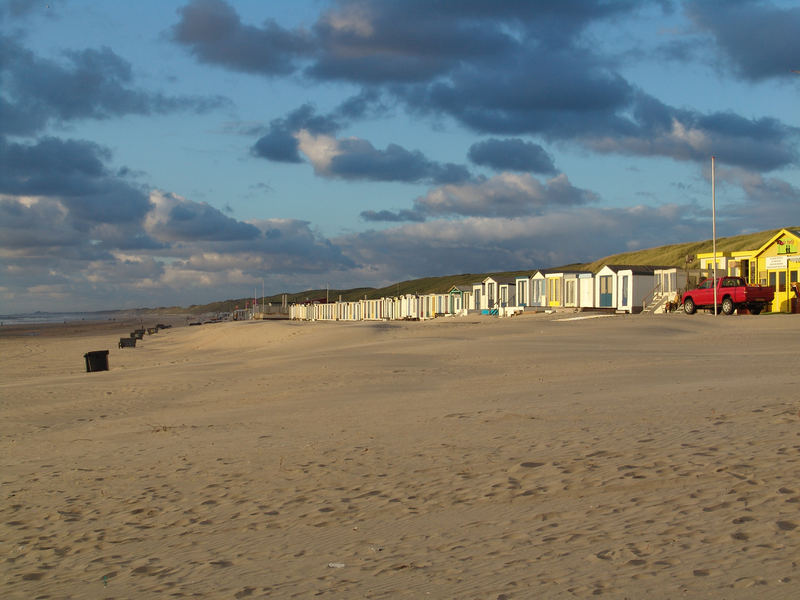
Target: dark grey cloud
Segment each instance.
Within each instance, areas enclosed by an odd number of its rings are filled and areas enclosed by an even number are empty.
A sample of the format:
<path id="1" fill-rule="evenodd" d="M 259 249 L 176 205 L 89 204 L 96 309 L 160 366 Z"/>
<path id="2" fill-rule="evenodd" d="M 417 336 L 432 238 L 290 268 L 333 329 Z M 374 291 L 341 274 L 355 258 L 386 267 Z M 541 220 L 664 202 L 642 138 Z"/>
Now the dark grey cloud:
<path id="1" fill-rule="evenodd" d="M 291 131 L 285 127 L 273 125 L 267 133 L 258 139 L 251 149 L 252 155 L 275 162 L 296 163 L 301 163 L 303 160 L 299 152 L 299 145 L 297 139 Z"/>
<path id="2" fill-rule="evenodd" d="M 520 53 L 527 44 L 533 43 L 544 49 L 576 43 L 580 34 L 590 23 L 631 11 L 636 5 L 631 1 L 608 3 L 575 2 L 535 3 L 514 1 L 502 3 L 401 1 L 364 2 L 356 1 L 338 3 L 336 7 L 321 17 L 313 29 L 320 51 L 306 72 L 315 78 L 343 80 L 371 85 L 378 84 L 424 82 L 448 75 L 465 62 L 488 65 L 499 64 Z"/>
<path id="3" fill-rule="evenodd" d="M 113 223 L 140 222 L 150 208 L 149 199 L 143 191 L 111 173 L 105 168 L 105 163 L 110 157 L 109 151 L 93 143 L 80 140 L 65 140 L 49 137 L 30 144 L 14 143 L 0 137 L 0 193 L 16 196 L 43 196 L 56 198 L 69 210 L 70 218 L 75 219 L 77 228 L 84 229 L 96 223 Z"/>
<path id="4" fill-rule="evenodd" d="M 181 19 L 172 29 L 173 40 L 188 47 L 201 62 L 220 65 L 238 71 L 271 75 L 286 74 L 295 70 L 297 59 L 310 54 L 314 48 L 307 35 L 300 31 L 288 31 L 271 20 L 266 21 L 261 28 L 243 24 L 234 8 L 221 0 L 194 0 L 178 10 Z"/>
<path id="5" fill-rule="evenodd" d="M 353 120 L 385 115 L 389 112 L 390 108 L 384 101 L 380 92 L 376 89 L 364 88 L 357 94 L 350 97 L 345 100 L 335 109 L 334 113 L 343 119 L 352 121 Z"/>
<path id="6" fill-rule="evenodd" d="M 428 159 L 419 151 L 410 151 L 396 144 L 389 144 L 385 150 L 378 150 L 365 140 L 349 138 L 338 141 L 338 153 L 332 157 L 325 173 L 331 176 L 346 179 L 356 179 L 378 181 L 427 182 L 438 184 L 462 182 L 470 178 L 469 171 L 463 166 L 450 163 L 442 164 Z"/>
<path id="7" fill-rule="evenodd" d="M 686 6 L 687 13 L 698 26 L 712 35 L 721 54 L 741 77 L 755 81 L 776 77 L 796 77 L 791 70 L 797 70 L 800 53 L 800 7 L 779 7 L 770 2 L 754 1 L 743 2 L 715 1 L 689 1 Z"/>
<path id="8" fill-rule="evenodd" d="M 501 134 L 530 133 L 555 138 L 573 138 L 588 131 L 606 134 L 616 133 L 631 126 L 621 114 L 631 105 L 635 90 L 626 80 L 606 67 L 592 52 L 568 48 L 542 56 L 535 49 L 522 52 L 501 64 L 487 65 L 466 64 L 453 71 L 447 81 L 437 81 L 408 87 L 397 92 L 412 109 L 421 113 L 445 113 L 479 133 Z"/>
<path id="9" fill-rule="evenodd" d="M 188 286 L 199 277 L 219 282 L 218 294 L 224 294 L 228 274 L 247 272 L 252 279 L 273 272 L 319 273 L 331 268 L 346 269 L 354 265 L 336 246 L 312 233 L 306 222 L 276 221 L 260 226 L 235 220 L 210 205 L 165 193 L 148 194 L 117 175 L 121 171 L 108 169 L 111 153 L 97 144 L 80 140 L 65 140 L 49 137 L 30 143 L 15 143 L 0 137 L 0 254 L 14 257 L 12 272 L 26 271 L 18 277 L 20 289 L 39 290 L 42 296 L 62 298 L 72 293 L 76 306 L 90 285 L 94 293 L 123 302 L 115 290 L 126 289 L 144 305 L 139 286 L 146 284 L 169 290 L 173 285 Z M 56 278 L 41 270 L 44 263 L 64 274 Z M 167 265 L 162 257 L 169 257 L 174 261 Z M 121 272 L 132 279 L 120 279 Z"/>
<path id="10" fill-rule="evenodd" d="M 531 142 L 527 142 L 519 138 L 506 139 L 504 140 L 493 138 L 472 145 L 468 152 L 469 159 L 476 164 L 490 167 L 497 170 L 507 170 L 521 172 L 529 172 L 545 174 L 551 174 L 556 172 L 552 157 L 540 146 Z"/>
<path id="11" fill-rule="evenodd" d="M 130 64 L 107 47 L 64 52 L 64 63 L 38 57 L 12 37 L 0 35 L 0 50 L 3 85 L 0 91 L 0 134 L 25 135 L 35 134 L 51 122 L 61 123 L 77 119 L 104 119 L 130 114 L 153 114 L 184 110 L 207 111 L 224 105 L 228 102 L 222 98 L 176 97 L 134 89 Z"/>
<path id="12" fill-rule="evenodd" d="M 154 204 L 153 213 L 148 219 L 147 228 L 152 236 L 163 242 L 207 242 L 253 240 L 261 235 L 257 227 L 234 219 L 206 203 L 193 201 L 168 193 L 156 193 L 151 197 Z"/>
<path id="13" fill-rule="evenodd" d="M 387 210 L 373 211 L 374 210 L 363 211 L 359 214 L 361 219 L 368 222 L 421 222 L 425 220 L 425 216 L 419 212 L 405 209 L 395 212 Z"/>
<path id="14" fill-rule="evenodd" d="M 267 262 L 264 266 L 270 271 L 290 275 L 294 273 L 323 273 L 332 269 L 350 269 L 358 266 L 351 258 L 345 255 L 337 244 L 313 231 L 309 222 L 300 220 L 285 220 L 273 219 L 254 223 L 263 233 L 263 240 L 258 244 L 259 251 L 263 253 Z"/>
<path id="15" fill-rule="evenodd" d="M 616 96 L 628 94 L 623 81 L 598 68 L 595 49 L 581 36 L 589 24 L 633 11 L 639 4 L 631 1 L 607 3 L 575 2 L 543 3 L 511 2 L 488 4 L 484 2 L 342 1 L 321 16 L 310 33 L 301 35 L 268 23 L 261 28 L 243 24 L 232 6 L 220 0 L 193 1 L 181 10 L 181 20 L 175 28 L 175 41 L 189 46 L 201 59 L 237 70 L 273 73 L 281 67 L 284 74 L 300 68 L 296 59 L 303 57 L 306 75 L 323 80 L 344 80 L 363 85 L 366 91 L 385 84 L 398 84 L 395 92 L 412 83 L 428 86 L 443 78 L 462 80 L 451 87 L 459 101 L 457 92 L 468 88 L 485 96 L 492 93 L 486 82 L 499 89 L 497 94 L 509 101 L 519 95 L 541 97 L 539 103 L 576 108 L 620 103 Z M 446 105 L 449 96 L 447 86 L 406 95 L 410 98 L 425 96 Z M 271 63 L 278 45 L 283 60 L 279 66 Z M 194 32 L 190 35 L 180 34 L 185 28 Z"/>
<path id="16" fill-rule="evenodd" d="M 686 109 L 679 110 L 665 105 L 655 98 L 639 93 L 632 112 L 633 117 L 629 128 L 615 136 L 585 134 L 579 141 L 593 151 L 648 156 L 666 156 L 674 159 L 703 163 L 712 155 L 717 156 L 721 162 L 758 171 L 769 171 L 796 164 L 798 159 L 796 141 L 800 131 L 772 118 L 749 119 L 730 112 L 721 112 L 706 114 Z"/>
<path id="17" fill-rule="evenodd" d="M 277 162 L 297 163 L 304 162 L 299 152 L 299 145 L 296 135 L 299 130 L 306 130 L 313 134 L 332 134 L 341 128 L 341 124 L 334 116 L 317 114 L 313 106 L 308 103 L 289 113 L 286 117 L 272 120 L 266 133 L 256 141 L 250 152 L 255 156 Z"/>
<path id="18" fill-rule="evenodd" d="M 707 145 L 736 164 L 755 170 L 770 170 L 793 165 L 797 157 L 793 129 L 773 120 L 712 114 L 668 106 L 644 94 L 616 70 L 621 55 L 610 56 L 594 36 L 593 25 L 652 6 L 670 15 L 676 6 L 668 2 L 514 2 L 510 3 L 342 0 L 321 15 L 309 32 L 291 32 L 270 24 L 258 27 L 243 24 L 232 6 L 221 1 L 189 3 L 185 11 L 221 15 L 217 21 L 207 18 L 194 47 L 206 60 L 238 70 L 255 70 L 250 62 L 283 50 L 285 71 L 320 80 L 346 81 L 360 86 L 361 92 L 337 108 L 339 121 L 363 118 L 371 112 L 400 104 L 416 117 L 437 119 L 446 116 L 477 133 L 498 136 L 537 135 L 548 141 L 565 141 L 595 150 L 696 161 L 707 159 Z M 779 9 L 765 2 L 724 4 L 711 18 L 714 4 L 701 2 L 684 5 L 702 31 L 709 31 L 719 49 L 749 78 L 760 78 L 799 67 L 788 63 L 799 55 L 798 9 Z M 272 160 L 297 163 L 302 159 L 293 128 L 276 121 L 253 148 L 254 154 Z M 337 159 L 342 175 L 369 178 L 401 155 L 388 149 L 370 153 L 372 160 L 349 153 Z M 698 45 L 712 43 L 693 31 L 673 37 L 669 52 L 687 58 Z M 212 50 L 242 36 L 251 42 L 232 46 L 238 51 L 217 56 Z M 495 164 L 491 155 L 478 155 L 481 165 L 520 170 L 521 164 Z M 681 139 L 680 130 L 692 130 L 693 140 Z M 271 75 L 275 69 L 267 65 L 260 70 Z M 770 31 L 770 35 L 759 35 L 753 31 Z"/>
<path id="19" fill-rule="evenodd" d="M 35 143 L 27 144 L 8 142 L 6 138 L 0 137 L 0 155 L 3 159 L 0 163 L 0 192 L 17 195 L 76 195 L 88 192 L 96 188 L 95 181 L 109 176 L 104 163 L 110 158 L 110 151 L 94 143 L 82 140 L 64 140 L 53 137 L 42 138 Z"/>
<path id="20" fill-rule="evenodd" d="M 14 198 L 0 198 L 0 236 L 2 248 L 14 252 L 17 256 L 24 255 L 27 251 L 43 247 L 58 248 L 75 247 L 84 244 L 85 235 L 70 225 L 61 207 L 55 202 L 24 203 Z"/>
<path id="21" fill-rule="evenodd" d="M 0 248 L 13 255 L 17 265 L 41 259 L 86 261 L 109 260 L 113 250 L 142 251 L 162 249 L 163 245 L 152 238 L 142 229 L 141 219 L 136 215 L 129 221 L 119 220 L 120 212 L 114 212 L 110 218 L 99 217 L 97 212 L 104 210 L 102 204 L 97 211 L 90 210 L 94 205 L 91 201 L 83 202 L 44 197 L 22 200 L 7 197 L 0 200 Z"/>
<path id="22" fill-rule="evenodd" d="M 332 136 L 343 127 L 346 121 L 342 115 L 363 110 L 363 105 L 356 109 L 346 103 L 329 115 L 319 115 L 311 105 L 306 104 L 291 112 L 286 117 L 272 120 L 266 132 L 259 138 L 250 151 L 255 156 L 277 162 L 300 163 L 305 153 L 320 176 L 352 180 L 422 182 L 437 184 L 461 182 L 469 179 L 471 175 L 465 166 L 452 163 L 440 163 L 429 159 L 419 150 L 408 150 L 397 144 L 389 144 L 384 150 L 376 149 L 369 141 L 357 138 L 336 139 Z M 361 97 L 355 102 L 370 102 L 375 99 L 371 96 Z"/>
<path id="23" fill-rule="evenodd" d="M 463 59 L 505 55 L 517 45 L 513 37 L 507 33 L 475 18 L 459 19 L 429 4 L 387 2 L 383 3 L 351 3 L 344 3 L 321 18 L 314 29 L 321 51 L 316 61 L 308 68 L 307 73 L 312 77 L 328 80 L 334 79 L 373 84 L 379 83 L 424 81 L 446 73 Z"/>
<path id="24" fill-rule="evenodd" d="M 47 248 L 49 253 L 95 260 L 113 250 L 147 250 L 164 248 L 163 244 L 144 231 L 144 219 L 152 208 L 148 193 L 107 168 L 111 156 L 108 150 L 91 142 L 48 137 L 29 143 L 15 143 L 0 137 L 0 194 L 8 196 L 4 203 L 5 222 L 11 224 L 4 239 L 6 248 Z M 24 203 L 18 198 L 30 198 Z"/>
<path id="25" fill-rule="evenodd" d="M 240 71 L 270 75 L 291 73 L 302 68 L 311 77 L 327 80 L 342 80 L 366 84 L 404 83 L 427 81 L 446 74 L 464 61 L 504 60 L 515 54 L 530 40 L 548 49 L 576 41 L 587 26 L 594 22 L 629 13 L 640 4 L 631 0 L 603 3 L 568 1 L 544 4 L 516 1 L 488 4 L 484 2 L 455 2 L 342 0 L 322 15 L 310 31 L 288 30 L 269 20 L 259 26 L 243 23 L 232 5 L 221 0 L 194 0 L 179 10 L 179 21 L 172 29 L 173 40 L 184 45 L 201 61 Z"/>
<path id="26" fill-rule="evenodd" d="M 251 239 L 257 236 L 258 232 L 256 228 L 226 216 L 221 211 L 204 203 L 183 203 L 172 208 L 169 214 L 169 221 L 157 230 L 159 237 L 163 237 L 165 233 L 174 239 L 186 239 L 194 241 L 223 241 L 247 239 Z"/>

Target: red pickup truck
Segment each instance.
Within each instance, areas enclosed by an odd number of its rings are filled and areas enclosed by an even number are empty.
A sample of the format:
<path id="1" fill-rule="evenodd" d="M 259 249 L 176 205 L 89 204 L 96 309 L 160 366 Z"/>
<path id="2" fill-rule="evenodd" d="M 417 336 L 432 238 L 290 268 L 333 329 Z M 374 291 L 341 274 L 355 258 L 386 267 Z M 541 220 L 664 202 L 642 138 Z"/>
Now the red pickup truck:
<path id="1" fill-rule="evenodd" d="M 746 308 L 753 314 L 758 314 L 774 299 L 774 291 L 772 287 L 762 286 L 749 286 L 742 277 L 723 276 L 725 277 L 718 277 L 717 302 L 724 314 L 729 315 L 734 313 L 736 309 L 741 307 Z M 702 281 L 697 288 L 688 290 L 683 294 L 681 300 L 686 314 L 694 314 L 698 308 L 708 308 L 713 310 L 714 304 L 714 293 L 713 278 L 709 278 Z"/>

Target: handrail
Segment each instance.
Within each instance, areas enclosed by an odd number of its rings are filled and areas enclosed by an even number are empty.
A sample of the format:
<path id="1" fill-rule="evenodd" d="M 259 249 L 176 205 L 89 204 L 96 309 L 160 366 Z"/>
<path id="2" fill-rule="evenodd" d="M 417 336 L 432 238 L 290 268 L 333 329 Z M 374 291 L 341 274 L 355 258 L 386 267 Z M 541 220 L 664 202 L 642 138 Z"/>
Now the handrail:
<path id="1" fill-rule="evenodd" d="M 654 298 L 655 294 L 661 287 L 661 282 L 659 281 L 649 293 L 644 296 L 642 306 L 643 304 L 643 309 L 647 307 Z"/>

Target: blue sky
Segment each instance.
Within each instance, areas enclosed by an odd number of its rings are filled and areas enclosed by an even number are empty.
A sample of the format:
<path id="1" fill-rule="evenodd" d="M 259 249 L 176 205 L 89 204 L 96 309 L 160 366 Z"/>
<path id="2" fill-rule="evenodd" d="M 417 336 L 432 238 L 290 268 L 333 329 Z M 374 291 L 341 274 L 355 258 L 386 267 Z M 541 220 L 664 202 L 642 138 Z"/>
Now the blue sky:
<path id="1" fill-rule="evenodd" d="M 558 1 L 554 2 L 451 0 L 363 0 L 280 2 L 207 0 L 118 2 L 4 0 L 0 10 L 0 313 L 194 304 L 250 295 L 326 287 L 380 286 L 422 276 L 541 268 L 586 261 L 626 250 L 711 238 L 710 156 L 717 156 L 717 231 L 724 236 L 800 224 L 800 100 L 800 8 L 793 2 Z"/>

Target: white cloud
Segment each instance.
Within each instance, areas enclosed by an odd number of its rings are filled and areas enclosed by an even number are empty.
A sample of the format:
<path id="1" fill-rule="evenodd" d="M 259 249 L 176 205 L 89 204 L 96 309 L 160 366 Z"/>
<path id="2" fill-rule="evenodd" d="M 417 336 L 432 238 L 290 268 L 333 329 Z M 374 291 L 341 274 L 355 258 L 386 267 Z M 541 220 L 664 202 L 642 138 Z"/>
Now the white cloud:
<path id="1" fill-rule="evenodd" d="M 315 135 L 304 129 L 302 129 L 294 135 L 298 141 L 300 151 L 307 156 L 317 173 L 321 175 L 329 175 L 331 170 L 331 163 L 336 156 L 342 153 L 337 139 L 331 136 L 321 134 Z"/>

